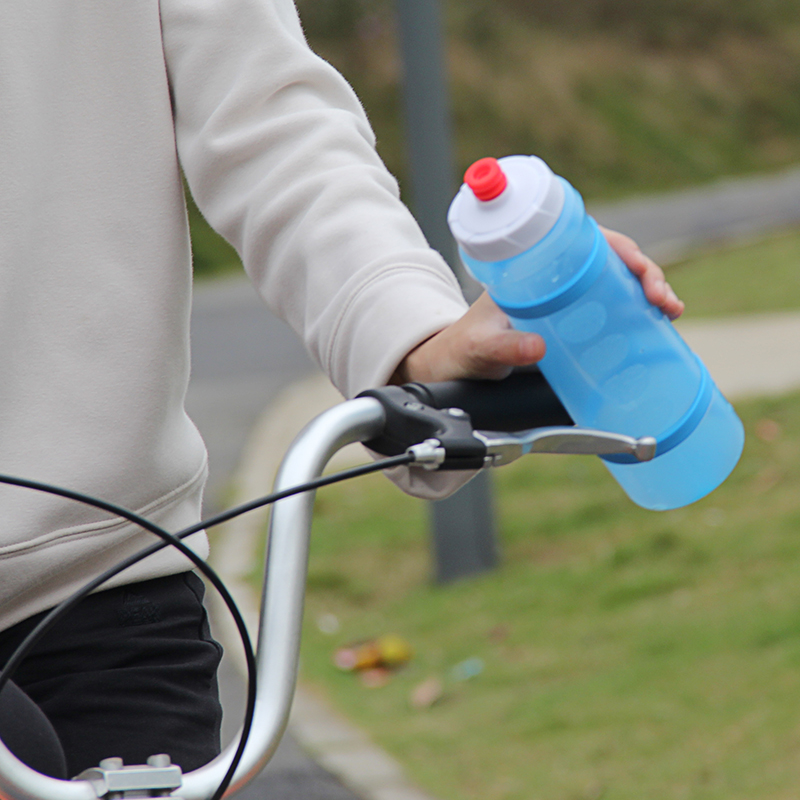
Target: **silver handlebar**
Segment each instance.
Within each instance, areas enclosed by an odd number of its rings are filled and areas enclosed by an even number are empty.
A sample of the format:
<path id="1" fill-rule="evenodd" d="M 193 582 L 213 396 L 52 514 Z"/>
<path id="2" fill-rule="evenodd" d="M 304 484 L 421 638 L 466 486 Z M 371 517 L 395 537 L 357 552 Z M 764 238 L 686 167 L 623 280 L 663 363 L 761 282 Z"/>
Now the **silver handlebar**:
<path id="1" fill-rule="evenodd" d="M 314 492 L 307 492 L 280 500 L 274 505 L 271 516 L 256 657 L 258 691 L 252 730 L 243 756 L 227 794 L 237 791 L 258 773 L 272 756 L 286 727 L 295 688 L 304 600 L 308 553 Z M 337 406 L 325 412 L 306 426 L 296 438 L 287 452 L 276 479 L 275 492 L 319 477 L 332 455 L 345 445 L 377 436 L 383 428 L 385 417 L 381 404 L 373 398 L 360 398 Z M 238 743 L 238 735 L 220 756 L 205 766 L 186 775 L 179 796 L 185 800 L 205 800 L 215 791 L 229 766 Z"/>
<path id="2" fill-rule="evenodd" d="M 252 729 L 242 758 L 226 796 L 240 789 L 261 770 L 274 752 L 285 729 L 294 692 L 300 639 L 310 527 L 314 493 L 308 492 L 286 498 L 276 503 L 272 510 L 256 657 L 258 690 Z M 276 491 L 303 483 L 320 475 L 331 456 L 344 445 L 373 438 L 381 432 L 385 419 L 382 405 L 374 398 L 361 398 L 336 406 L 315 419 L 297 436 L 285 457 L 275 483 Z M 21 762 L 0 741 L 0 797 L 18 800 L 99 800 L 102 782 L 86 780 L 64 781 L 42 775 Z M 205 800 L 215 792 L 230 765 L 241 734 L 216 758 L 205 766 L 183 775 L 182 784 L 173 796 L 188 800 Z"/>
<path id="3" fill-rule="evenodd" d="M 257 693 L 252 729 L 241 760 L 225 796 L 235 793 L 257 775 L 273 755 L 286 727 L 296 682 L 314 493 L 310 491 L 283 499 L 274 504 L 271 516 L 256 656 Z M 318 477 L 333 454 L 346 445 L 379 437 L 386 422 L 382 403 L 371 397 L 362 397 L 337 405 L 310 422 L 297 436 L 285 456 L 275 482 L 275 492 L 290 488 Z M 528 452 L 588 453 L 595 454 L 630 453 L 645 461 L 654 456 L 655 441 L 647 437 L 641 439 L 578 428 L 544 428 L 513 434 L 475 433 L 487 447 L 486 466 L 505 464 Z M 42 775 L 18 760 L 0 740 L 0 797 L 16 800 L 99 800 L 110 788 L 104 779 L 62 781 Z M 222 753 L 208 764 L 182 776 L 182 784 L 171 797 L 183 800 L 206 800 L 213 795 L 231 764 L 241 736 L 241 731 Z M 440 443 L 431 440 L 432 450 Z"/>

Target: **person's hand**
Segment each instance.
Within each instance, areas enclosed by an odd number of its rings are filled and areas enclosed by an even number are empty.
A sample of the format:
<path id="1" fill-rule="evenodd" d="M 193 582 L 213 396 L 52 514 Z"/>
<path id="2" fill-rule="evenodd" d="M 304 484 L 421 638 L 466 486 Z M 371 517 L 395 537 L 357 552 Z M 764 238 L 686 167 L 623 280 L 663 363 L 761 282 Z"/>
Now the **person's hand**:
<path id="1" fill-rule="evenodd" d="M 545 355 L 545 343 L 538 334 L 514 330 L 504 314 L 485 292 L 459 320 L 426 340 L 409 353 L 398 367 L 390 382 L 396 384 L 412 381 L 427 382 L 467 378 L 498 379 L 506 377 L 514 367 L 530 365 L 540 360 Z M 643 253 L 632 239 L 617 232 L 601 228 L 609 243 L 628 267 L 641 281 L 647 299 L 673 320 L 682 313 L 684 306 L 665 280 L 663 270 Z"/>
<path id="2" fill-rule="evenodd" d="M 650 303 L 658 307 L 672 320 L 677 319 L 682 313 L 684 309 L 684 304 L 676 295 L 666 280 L 662 269 L 646 255 L 641 250 L 635 241 L 626 235 L 599 226 L 607 241 L 634 275 L 640 279 L 646 296 Z"/>

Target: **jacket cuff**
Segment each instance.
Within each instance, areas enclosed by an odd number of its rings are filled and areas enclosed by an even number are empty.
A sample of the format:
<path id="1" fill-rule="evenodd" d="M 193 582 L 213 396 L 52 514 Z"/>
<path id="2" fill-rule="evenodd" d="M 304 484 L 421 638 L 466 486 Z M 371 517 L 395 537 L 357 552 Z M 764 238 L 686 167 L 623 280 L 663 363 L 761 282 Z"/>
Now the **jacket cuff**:
<path id="1" fill-rule="evenodd" d="M 339 390 L 347 397 L 352 397 L 365 389 L 386 384 L 404 357 L 419 344 L 463 316 L 468 306 L 452 273 L 445 277 L 442 270 L 418 264 L 392 266 L 367 279 L 357 290 L 335 324 L 323 362 L 324 367 Z"/>

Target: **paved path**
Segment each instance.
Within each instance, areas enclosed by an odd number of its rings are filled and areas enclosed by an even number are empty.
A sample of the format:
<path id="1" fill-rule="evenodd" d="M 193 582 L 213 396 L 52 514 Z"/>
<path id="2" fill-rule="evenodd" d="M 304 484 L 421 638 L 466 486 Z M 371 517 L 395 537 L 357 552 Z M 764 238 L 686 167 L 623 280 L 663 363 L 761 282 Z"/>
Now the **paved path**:
<path id="1" fill-rule="evenodd" d="M 736 318 L 679 321 L 676 326 L 693 350 L 703 359 L 721 390 L 729 399 L 735 400 L 762 395 L 779 394 L 800 388 L 800 311 L 769 314 L 757 314 Z"/>
<path id="2" fill-rule="evenodd" d="M 320 375 L 298 341 L 283 323 L 268 313 L 247 280 L 236 278 L 199 286 L 195 293 L 192 324 L 193 367 L 187 409 L 204 437 L 209 450 L 211 464 L 205 512 L 217 511 L 236 492 L 238 497 L 251 498 L 268 492 L 280 455 L 291 440 L 281 419 L 286 413 L 279 413 L 274 427 L 253 435 L 253 428 L 265 407 L 275 408 L 288 386 L 292 418 L 302 423 L 316 415 L 319 396 L 330 397 L 330 404 L 341 399 L 325 379 L 318 393 L 292 390 L 310 375 Z M 371 745 L 365 737 L 318 700 L 304 693 L 295 700 L 291 733 L 285 737 L 265 772 L 236 797 L 250 800 L 356 800 L 357 796 L 342 784 L 343 779 L 361 795 L 389 800 L 426 800 L 407 786 L 399 766 Z M 255 618 L 254 602 L 242 578 L 254 562 L 265 523 L 264 515 L 252 515 L 242 519 L 250 548 L 239 546 L 243 538 L 235 528 L 229 533 L 232 546 L 216 559 L 247 616 Z M 224 710 L 223 739 L 228 740 L 238 729 L 243 713 L 242 665 L 238 663 L 238 642 L 230 638 L 230 627 L 214 604 L 215 635 L 226 644 L 226 655 L 219 673 Z M 238 475 L 231 480 L 237 464 L 244 461 Z M 297 745 L 296 737 L 302 741 L 304 750 Z"/>
<path id="3" fill-rule="evenodd" d="M 202 285 L 196 290 L 193 319 L 193 374 L 187 408 L 206 438 L 210 453 L 211 476 L 208 495 L 215 503 L 224 482 L 231 473 L 248 434 L 262 410 L 281 388 L 314 370 L 310 359 L 286 325 L 270 314 L 245 279 L 240 276 Z M 748 237 L 800 222 L 800 168 L 769 176 L 725 180 L 705 187 L 648 198 L 636 198 L 620 203 L 590 206 L 593 214 L 602 223 L 633 236 L 651 254 L 666 261 L 699 246 L 734 237 Z"/>
<path id="4" fill-rule="evenodd" d="M 656 260 L 667 262 L 682 256 L 694 248 L 732 239 L 753 237 L 775 229 L 800 224 L 800 169 L 796 168 L 776 175 L 728 179 L 701 187 L 662 195 L 658 197 L 635 197 L 619 203 L 590 205 L 590 211 L 600 223 L 633 236 Z"/>
<path id="5" fill-rule="evenodd" d="M 270 472 L 274 467 L 276 438 L 286 439 L 292 427 L 284 413 L 262 416 L 259 430 L 252 434 L 263 409 L 273 404 L 292 409 L 292 417 L 298 424 L 337 399 L 286 326 L 268 313 L 245 280 L 233 279 L 197 287 L 193 317 L 193 377 L 186 406 L 208 443 L 211 467 L 207 507 L 218 507 L 247 441 L 252 445 L 236 484 L 245 498 L 267 491 Z M 636 199 L 619 205 L 591 208 L 601 222 L 634 236 L 650 253 L 663 260 L 678 256 L 694 247 L 732 237 L 746 237 L 800 222 L 800 170 L 772 177 L 731 181 L 655 199 Z M 788 314 L 736 321 L 680 323 L 685 337 L 707 363 L 723 391 L 732 396 L 783 391 L 800 385 L 800 349 L 791 346 L 800 340 L 800 315 Z M 403 782 L 398 766 L 370 746 L 363 736 L 312 697 L 301 695 L 292 729 L 307 750 L 365 797 L 381 800 L 419 800 L 420 794 Z M 263 775 L 240 796 L 247 800 L 353 800 L 354 795 L 302 753 L 290 735 Z M 221 674 L 228 729 L 241 717 L 240 682 L 235 665 L 227 661 Z M 236 554 L 226 568 L 236 583 L 236 573 L 249 556 L 239 537 Z M 259 444 L 266 435 L 272 446 L 264 449 Z M 300 411 L 299 405 L 311 399 L 315 402 Z"/>
<path id="6" fill-rule="evenodd" d="M 246 278 L 237 275 L 232 278 L 201 284 L 195 289 L 192 320 L 192 377 L 187 402 L 187 410 L 203 434 L 209 451 L 210 478 L 206 494 L 208 508 L 220 506 L 222 492 L 239 459 L 241 451 L 256 419 L 280 389 L 313 370 L 314 365 L 301 344 L 286 324 L 269 313 Z"/>

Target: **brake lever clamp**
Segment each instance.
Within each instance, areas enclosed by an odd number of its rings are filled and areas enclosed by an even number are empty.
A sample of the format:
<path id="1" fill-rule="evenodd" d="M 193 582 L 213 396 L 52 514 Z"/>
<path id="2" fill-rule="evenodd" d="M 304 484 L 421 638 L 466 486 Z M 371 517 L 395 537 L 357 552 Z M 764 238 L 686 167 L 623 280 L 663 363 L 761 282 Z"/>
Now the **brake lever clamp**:
<path id="1" fill-rule="evenodd" d="M 378 400 L 384 408 L 386 421 L 382 435 L 363 443 L 366 447 L 383 455 L 392 456 L 408 453 L 415 457 L 415 463 L 426 469 L 471 470 L 480 469 L 486 466 L 486 444 L 475 436 L 470 417 L 466 412 L 459 408 L 438 409 L 420 402 L 412 393 L 397 385 L 363 391 L 358 397 L 372 397 Z"/>
<path id="2" fill-rule="evenodd" d="M 107 758 L 100 762 L 99 766 L 85 770 L 74 778 L 73 781 L 88 781 L 99 798 L 103 800 L 119 800 L 137 798 L 170 797 L 174 800 L 179 800 L 172 792 L 182 787 L 182 773 L 179 766 L 171 763 L 170 756 L 163 754 L 149 756 L 147 764 L 126 766 L 121 758 Z"/>

